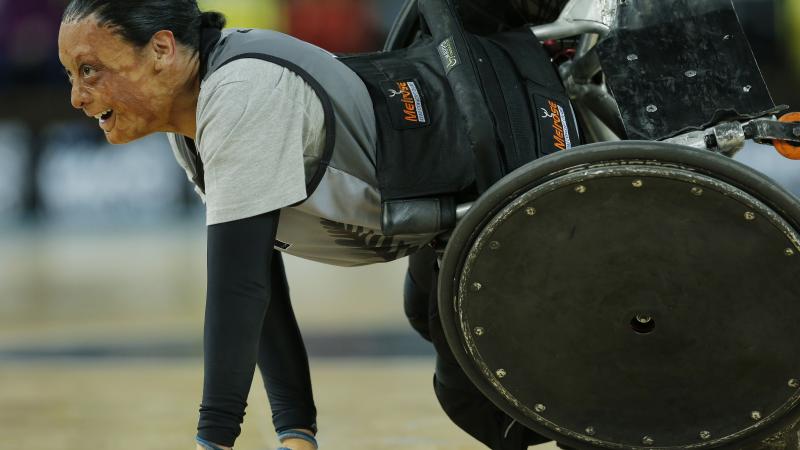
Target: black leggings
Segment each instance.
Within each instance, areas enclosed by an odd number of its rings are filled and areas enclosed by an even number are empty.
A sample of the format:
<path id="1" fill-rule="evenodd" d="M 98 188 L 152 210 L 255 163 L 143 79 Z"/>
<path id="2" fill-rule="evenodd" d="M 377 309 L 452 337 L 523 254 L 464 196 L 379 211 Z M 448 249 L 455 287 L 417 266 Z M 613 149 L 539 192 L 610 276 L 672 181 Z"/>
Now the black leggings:
<path id="1" fill-rule="evenodd" d="M 452 421 L 469 434 L 493 450 L 521 450 L 550 440 L 517 423 L 488 400 L 471 382 L 458 364 L 445 339 L 439 317 L 436 290 L 438 274 L 435 252 L 429 246 L 411 256 L 405 282 L 404 295 L 404 308 L 411 325 L 426 339 L 433 342 L 436 352 L 436 370 L 433 381 L 434 390 L 441 406 Z"/>

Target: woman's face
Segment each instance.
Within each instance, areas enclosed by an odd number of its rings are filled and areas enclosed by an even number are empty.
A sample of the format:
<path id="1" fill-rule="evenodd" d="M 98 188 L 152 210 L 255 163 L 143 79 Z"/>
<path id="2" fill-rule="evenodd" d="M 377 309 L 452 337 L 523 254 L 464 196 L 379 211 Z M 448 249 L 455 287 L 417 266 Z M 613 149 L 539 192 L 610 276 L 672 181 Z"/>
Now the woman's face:
<path id="1" fill-rule="evenodd" d="M 89 117 L 95 117 L 109 142 L 117 144 L 129 142 L 157 131 L 167 131 L 172 94 L 170 86 L 166 84 L 159 67 L 161 56 L 151 45 L 139 48 L 130 44 L 111 28 L 107 26 L 98 26 L 96 19 L 91 15 L 79 21 L 61 24 L 58 41 L 60 61 L 66 70 L 71 84 L 71 102 L 74 107 L 83 110 Z"/>

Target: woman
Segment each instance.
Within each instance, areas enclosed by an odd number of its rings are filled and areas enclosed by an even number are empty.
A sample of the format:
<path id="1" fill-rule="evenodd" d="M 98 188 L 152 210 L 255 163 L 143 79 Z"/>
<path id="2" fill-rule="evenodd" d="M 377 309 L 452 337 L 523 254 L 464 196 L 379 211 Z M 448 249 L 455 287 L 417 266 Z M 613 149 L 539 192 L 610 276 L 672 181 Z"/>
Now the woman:
<path id="1" fill-rule="evenodd" d="M 176 157 L 206 204 L 208 231 L 208 279 L 204 335 L 205 375 L 197 438 L 197 449 L 229 449 L 238 435 L 255 366 L 260 369 L 272 408 L 274 425 L 284 449 L 315 450 L 316 416 L 305 349 L 292 311 L 280 251 L 339 265 L 353 265 L 392 260 L 415 252 L 435 237 L 431 233 L 387 237 L 380 233 L 380 201 L 375 172 L 376 123 L 369 94 L 357 75 L 327 52 L 284 35 L 264 30 L 225 30 L 223 15 L 199 11 L 195 0 L 72 0 L 65 10 L 59 36 L 59 56 L 71 83 L 71 103 L 96 120 L 110 143 L 125 143 L 155 132 L 166 132 Z M 518 426 L 478 394 L 457 366 L 433 320 L 430 333 L 441 356 L 435 389 L 447 413 L 463 428 L 493 448 L 521 448 L 544 439 Z M 418 284 L 409 276 L 407 308 L 414 317 L 428 306 L 429 278 Z M 429 251 L 416 258 L 416 279 L 427 278 L 433 262 Z M 477 403 L 465 401 L 470 395 L 481 399 Z M 428 333 L 425 324 L 414 327 Z"/>
<path id="2" fill-rule="evenodd" d="M 71 2 L 64 13 L 59 39 L 60 57 L 72 84 L 71 104 L 96 118 L 110 143 L 124 143 L 155 132 L 164 131 L 196 141 L 205 166 L 207 188 L 204 196 L 208 207 L 208 284 L 205 333 L 205 381 L 198 428 L 197 448 L 231 448 L 238 433 L 256 361 L 268 388 L 275 426 L 286 449 L 315 449 L 316 418 L 305 351 L 291 308 L 281 258 L 272 251 L 280 209 L 305 198 L 303 152 L 321 143 L 324 132 L 319 101 L 302 80 L 280 67 L 263 62 L 241 61 L 208 81 L 208 88 L 200 88 L 200 28 L 221 29 L 225 19 L 217 13 L 200 13 L 194 1 L 75 1 Z M 252 156 L 254 141 L 272 142 L 285 151 Z M 230 159 L 237 152 L 246 153 L 248 167 Z M 235 186 L 225 185 L 226 175 L 246 182 Z M 256 170 L 265 178 L 248 177 L 248 170 Z M 272 89 L 254 89 L 253 80 Z M 280 125 L 268 129 L 261 125 L 270 121 Z M 260 180 L 277 183 L 265 186 Z M 253 126 L 257 115 L 262 121 Z"/>

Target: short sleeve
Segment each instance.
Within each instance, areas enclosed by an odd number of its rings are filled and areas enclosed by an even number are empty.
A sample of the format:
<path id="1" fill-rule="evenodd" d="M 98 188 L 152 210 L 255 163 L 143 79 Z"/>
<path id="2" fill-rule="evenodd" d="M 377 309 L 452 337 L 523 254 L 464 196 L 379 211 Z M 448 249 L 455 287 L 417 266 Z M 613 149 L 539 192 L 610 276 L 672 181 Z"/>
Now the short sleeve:
<path id="1" fill-rule="evenodd" d="M 311 87 L 299 76 L 285 68 L 265 61 L 250 59 L 242 59 L 228 64 L 215 72 L 205 81 L 198 100 L 196 140 L 205 171 L 205 188 L 208 225 L 242 219 L 277 210 L 306 199 L 303 153 L 307 146 L 320 145 L 324 127 L 321 103 Z"/>

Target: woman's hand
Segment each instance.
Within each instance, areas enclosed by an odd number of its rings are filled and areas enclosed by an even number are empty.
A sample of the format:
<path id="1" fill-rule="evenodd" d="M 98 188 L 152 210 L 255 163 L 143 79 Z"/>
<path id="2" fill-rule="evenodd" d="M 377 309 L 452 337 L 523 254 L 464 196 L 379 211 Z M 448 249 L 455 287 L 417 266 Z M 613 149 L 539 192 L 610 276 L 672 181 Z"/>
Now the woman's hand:
<path id="1" fill-rule="evenodd" d="M 232 447 L 228 447 L 217 445 L 218 448 L 225 450 L 232 450 Z M 196 450 L 207 450 L 207 449 L 199 444 L 196 445 Z"/>
<path id="2" fill-rule="evenodd" d="M 311 443 L 305 440 L 301 439 L 289 438 L 281 442 L 281 447 L 285 447 L 291 450 L 317 450 L 317 447 Z"/>
<path id="3" fill-rule="evenodd" d="M 281 443 L 281 448 L 287 448 L 291 450 L 317 450 L 317 444 L 314 435 L 315 433 L 309 429 L 295 429 L 279 434 L 279 438 Z"/>
<path id="4" fill-rule="evenodd" d="M 232 447 L 223 446 L 207 441 L 203 440 L 198 437 L 197 439 L 196 450 L 232 450 Z"/>

